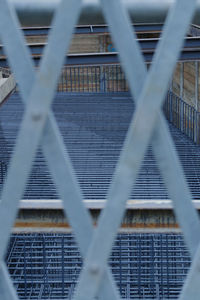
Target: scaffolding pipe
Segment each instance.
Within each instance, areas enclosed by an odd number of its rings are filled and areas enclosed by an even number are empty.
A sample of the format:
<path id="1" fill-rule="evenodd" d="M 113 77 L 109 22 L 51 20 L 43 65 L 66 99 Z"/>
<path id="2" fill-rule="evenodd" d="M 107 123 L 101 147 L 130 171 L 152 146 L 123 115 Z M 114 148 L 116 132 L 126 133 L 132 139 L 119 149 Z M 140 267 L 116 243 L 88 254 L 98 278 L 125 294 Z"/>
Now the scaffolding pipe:
<path id="1" fill-rule="evenodd" d="M 49 26 L 54 12 L 56 8 L 60 2 L 60 0 L 9 0 L 14 6 L 17 12 L 20 21 L 22 26 Z M 176 0 L 122 0 L 122 1 L 129 12 L 131 19 L 132 23 L 163 23 L 170 7 Z M 101 5 L 99 0 L 83 0 L 83 6 L 81 15 L 79 21 L 79 25 L 96 24 L 104 24 L 106 23 L 103 17 L 102 12 Z M 197 6 L 195 15 L 192 23 L 200 24 L 200 0 L 199 0 Z"/>

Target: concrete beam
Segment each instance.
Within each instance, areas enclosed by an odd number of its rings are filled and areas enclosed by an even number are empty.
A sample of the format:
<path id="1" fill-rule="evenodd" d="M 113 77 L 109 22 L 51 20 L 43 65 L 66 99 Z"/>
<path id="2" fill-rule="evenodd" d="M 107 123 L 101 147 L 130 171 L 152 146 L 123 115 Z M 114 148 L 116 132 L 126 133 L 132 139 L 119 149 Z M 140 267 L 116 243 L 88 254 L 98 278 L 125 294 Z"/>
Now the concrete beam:
<path id="1" fill-rule="evenodd" d="M 127 200 L 126 211 L 121 224 L 120 231 L 138 232 L 174 232 L 180 230 L 175 216 L 173 210 L 173 203 L 169 200 Z M 20 200 L 19 212 L 12 232 L 61 232 L 72 231 L 68 220 L 63 210 L 62 200 L 57 199 L 53 200 L 43 200 L 38 199 L 34 200 Z M 105 206 L 106 201 L 102 200 L 83 200 L 84 204 L 91 214 L 94 226 L 96 226 L 98 218 L 102 210 Z M 200 211 L 200 201 L 193 201 L 194 206 Z"/>
<path id="2" fill-rule="evenodd" d="M 0 76 L 0 103 L 2 103 L 11 92 L 12 92 L 16 85 L 15 79 L 14 79 L 13 75 L 11 75 L 7 78 L 1 78 Z"/>

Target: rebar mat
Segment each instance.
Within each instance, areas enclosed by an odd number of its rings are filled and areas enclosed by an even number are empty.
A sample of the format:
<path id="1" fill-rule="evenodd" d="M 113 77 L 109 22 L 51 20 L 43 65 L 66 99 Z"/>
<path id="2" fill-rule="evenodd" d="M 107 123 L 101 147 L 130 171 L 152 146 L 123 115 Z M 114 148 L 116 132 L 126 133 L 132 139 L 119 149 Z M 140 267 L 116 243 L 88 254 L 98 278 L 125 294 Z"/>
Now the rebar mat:
<path id="1" fill-rule="evenodd" d="M 121 93 L 113 94 L 86 94 L 69 95 L 62 93 L 57 95 L 53 105 L 53 109 L 66 145 L 70 155 L 85 198 L 88 199 L 104 199 L 126 134 L 130 121 L 134 107 L 131 98 L 126 94 Z M 5 177 L 10 157 L 12 153 L 19 125 L 22 117 L 23 107 L 18 94 L 14 94 L 1 108 L 0 113 L 0 184 L 1 187 Z M 147 152 L 136 183 L 135 188 L 131 195 L 131 199 L 168 199 L 168 195 L 158 169 L 150 146 Z M 194 199 L 199 199 L 200 195 L 199 182 L 200 184 L 200 169 L 198 168 L 200 161 L 200 148 L 173 126 L 169 125 L 174 140 Z M 54 199 L 59 198 L 40 150 L 38 152 L 24 196 L 25 199 Z"/>
<path id="2" fill-rule="evenodd" d="M 190 265 L 190 257 L 185 247 L 182 235 L 178 234 L 119 234 L 113 247 L 109 262 L 113 274 L 122 298 L 131 299 L 141 298 L 150 299 L 173 299 L 177 298 Z M 71 234 L 26 234 L 22 235 L 12 235 L 6 260 L 8 268 L 20 299 L 60 299 L 67 298 L 71 299 L 75 287 L 82 267 L 82 260 L 76 242 Z"/>
<path id="3" fill-rule="evenodd" d="M 106 94 L 74 94 L 58 93 L 55 98 L 53 109 L 66 145 L 72 160 L 85 199 L 104 199 L 126 134 L 134 108 L 132 100 L 126 93 Z M 20 100 L 19 94 L 15 93 L 1 108 L 0 113 L 0 187 L 1 187 L 6 174 L 9 159 L 12 153 L 18 129 L 22 116 L 23 106 Z M 199 167 L 200 161 L 200 148 L 173 126 L 169 124 L 170 129 L 194 199 L 200 199 L 200 171 Z M 147 152 L 136 183 L 134 190 L 131 195 L 131 199 L 168 199 L 167 192 L 160 174 L 150 147 Z M 24 196 L 25 199 L 55 199 L 59 198 L 44 159 L 39 150 L 33 168 Z"/>

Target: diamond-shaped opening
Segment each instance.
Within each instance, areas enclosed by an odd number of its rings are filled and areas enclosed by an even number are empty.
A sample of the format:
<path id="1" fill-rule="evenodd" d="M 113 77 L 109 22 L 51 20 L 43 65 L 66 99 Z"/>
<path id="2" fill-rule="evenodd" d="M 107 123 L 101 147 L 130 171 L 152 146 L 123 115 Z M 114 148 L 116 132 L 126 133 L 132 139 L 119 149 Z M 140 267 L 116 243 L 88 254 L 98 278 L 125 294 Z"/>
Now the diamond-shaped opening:
<path id="1" fill-rule="evenodd" d="M 181 234 L 163 233 L 128 234 L 123 233 L 118 235 L 112 250 L 109 260 L 109 264 L 121 296 L 124 299 L 167 299 L 177 299 L 190 265 L 190 258 Z M 15 287 L 20 299 L 71 299 L 82 267 L 82 259 L 76 243 L 72 234 L 38 234 L 20 234 L 12 235 L 6 258 L 7 266 Z"/>
<path id="2" fill-rule="evenodd" d="M 43 155 L 41 150 L 40 148 L 37 152 L 36 157 L 33 163 L 32 170 L 27 183 L 23 198 L 24 199 L 29 200 L 27 199 L 38 200 L 42 200 L 59 199 L 59 196 L 55 185 L 53 181 L 53 179 Z"/>
<path id="3" fill-rule="evenodd" d="M 118 97 L 102 94 L 86 94 L 82 93 L 73 95 L 71 94 L 62 93 L 57 95 L 53 108 L 60 130 L 71 158 L 85 198 L 88 199 L 105 199 L 106 193 L 120 152 L 127 128 L 126 124 L 121 127 L 120 131 L 118 131 L 120 125 L 126 121 L 123 116 L 121 120 L 121 113 L 118 108 L 122 106 L 124 101 L 124 96 Z M 130 119 L 132 113 L 127 111 L 128 115 L 126 117 Z M 133 106 L 130 99 L 130 106 Z"/>
<path id="4" fill-rule="evenodd" d="M 0 156 L 0 163 L 1 173 L 0 184 L 1 190 L 6 176 L 9 163 L 11 157 L 13 152 L 16 139 L 22 119 L 22 115 L 24 110 L 24 107 L 17 92 L 16 92 L 4 100 L 7 100 L 1 105 L 0 114 L 1 115 L 0 120 L 0 149 L 1 147 Z"/>

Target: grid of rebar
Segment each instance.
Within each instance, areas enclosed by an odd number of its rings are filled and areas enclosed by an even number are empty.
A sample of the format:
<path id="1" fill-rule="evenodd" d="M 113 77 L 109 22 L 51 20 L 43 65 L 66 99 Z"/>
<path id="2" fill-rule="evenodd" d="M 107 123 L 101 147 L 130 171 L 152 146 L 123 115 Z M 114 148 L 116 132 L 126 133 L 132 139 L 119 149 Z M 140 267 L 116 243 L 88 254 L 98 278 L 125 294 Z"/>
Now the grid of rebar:
<path id="1" fill-rule="evenodd" d="M 113 274 L 122 298 L 131 299 L 141 298 L 172 299 L 177 297 L 181 289 L 182 285 L 190 264 L 190 258 L 184 244 L 182 235 L 176 234 L 119 234 L 113 247 L 109 262 Z M 28 234 L 23 235 L 12 235 L 6 260 L 8 268 L 12 278 L 18 294 L 21 299 L 60 299 L 66 297 L 71 298 L 79 276 L 82 266 L 82 260 L 73 235 L 69 234 Z"/>
<path id="2" fill-rule="evenodd" d="M 68 95 L 64 93 L 60 93 L 56 97 L 53 109 L 66 145 L 70 154 L 77 175 L 83 192 L 86 199 L 104 199 L 126 134 L 134 108 L 131 97 L 127 93 L 108 94 L 90 94 Z M 12 153 L 17 133 L 21 120 L 23 111 L 23 107 L 18 94 L 16 93 L 3 105 L 0 111 L 0 182 L 1 187 L 5 177 L 10 157 Z M 200 148 L 178 130 L 174 126 L 170 125 L 170 129 L 189 184 L 193 195 L 194 199 L 199 199 L 200 195 L 200 170 L 198 167 L 200 163 Z M 134 199 L 168 199 L 167 192 L 150 147 L 147 152 L 136 183 L 135 188 L 131 196 Z M 44 159 L 39 150 L 24 196 L 25 199 L 55 199 L 59 197 L 50 175 Z"/>
<path id="3" fill-rule="evenodd" d="M 113 65 L 109 64 L 105 65 L 72 66 L 64 67 L 62 71 L 58 85 L 58 92 L 73 92 L 82 93 L 86 92 L 99 93 L 126 92 L 130 91 L 128 85 L 125 75 L 120 65 Z M 195 108 L 188 104 L 183 100 L 171 91 L 168 91 L 164 105 L 164 112 L 167 119 L 171 123 L 182 132 L 191 138 L 195 143 L 200 144 L 200 129 L 199 114 Z"/>

